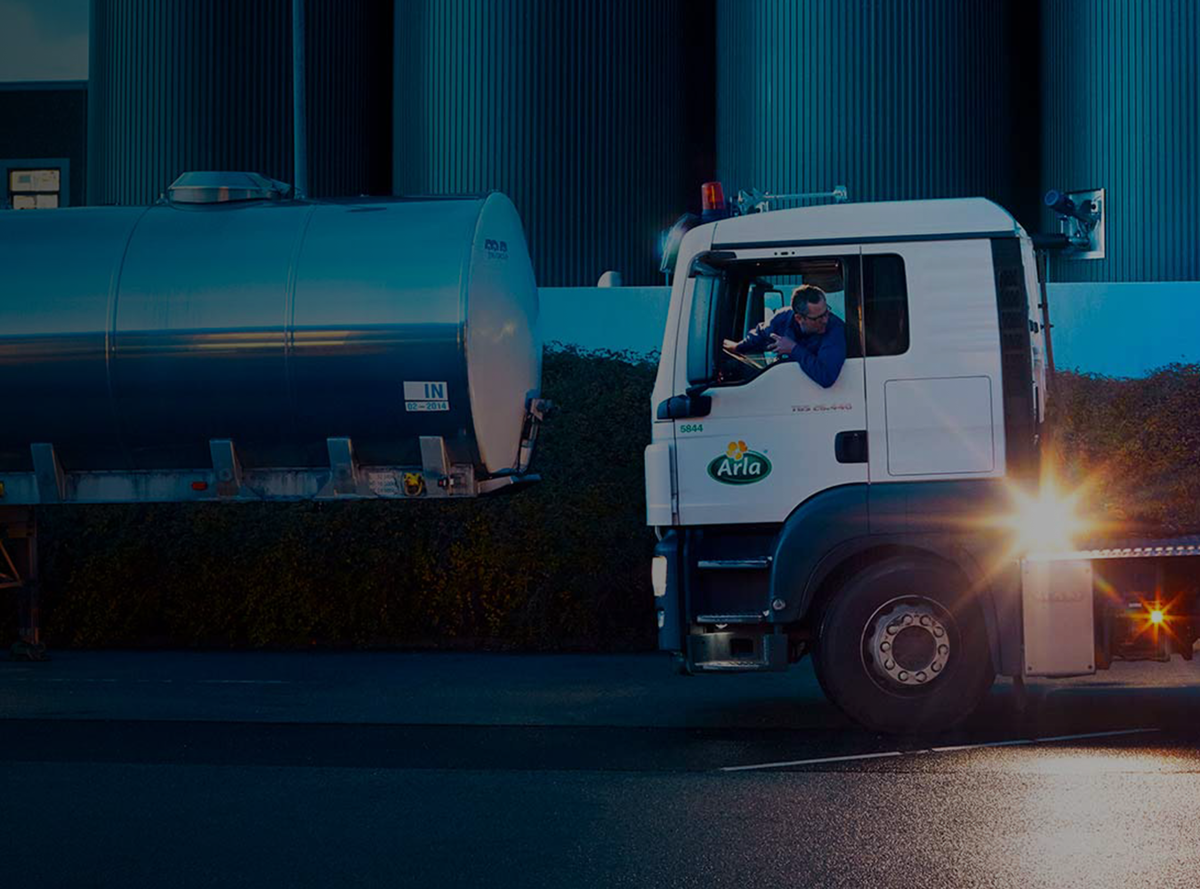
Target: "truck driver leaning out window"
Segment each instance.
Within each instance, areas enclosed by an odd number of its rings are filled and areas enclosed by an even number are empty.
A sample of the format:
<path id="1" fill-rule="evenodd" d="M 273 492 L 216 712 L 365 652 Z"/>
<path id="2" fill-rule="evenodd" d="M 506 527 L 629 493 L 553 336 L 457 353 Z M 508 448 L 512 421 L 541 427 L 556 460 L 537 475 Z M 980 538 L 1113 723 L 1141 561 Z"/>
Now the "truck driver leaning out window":
<path id="1" fill-rule="evenodd" d="M 844 322 L 829 311 L 824 290 L 812 285 L 800 285 L 792 293 L 792 309 L 778 312 L 771 320 L 758 324 L 740 343 L 725 339 L 724 348 L 742 354 L 774 351 L 780 354 L 780 361 L 789 360 L 799 364 L 804 373 L 822 387 L 829 388 L 836 382 L 846 357 L 846 338 Z"/>

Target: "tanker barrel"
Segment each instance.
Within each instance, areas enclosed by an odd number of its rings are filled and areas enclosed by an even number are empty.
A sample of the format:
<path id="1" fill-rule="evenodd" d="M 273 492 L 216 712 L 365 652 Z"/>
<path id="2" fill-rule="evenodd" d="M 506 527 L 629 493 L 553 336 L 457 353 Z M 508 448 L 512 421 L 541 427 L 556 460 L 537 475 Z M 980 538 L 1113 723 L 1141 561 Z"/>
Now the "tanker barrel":
<path id="1" fill-rule="evenodd" d="M 64 471 L 67 502 L 99 479 L 77 474 L 145 475 L 138 484 L 153 487 L 169 474 L 237 464 L 241 483 L 222 482 L 228 497 L 276 497 L 264 478 L 305 477 L 279 496 L 340 496 L 346 488 L 312 481 L 333 471 L 333 453 L 351 453 L 363 476 L 351 489 L 354 496 L 388 496 L 438 482 L 422 455 L 422 441 L 439 440 L 447 467 L 442 487 L 466 477 L 476 494 L 490 481 L 519 474 L 530 412 L 540 395 L 541 349 L 536 286 L 520 219 L 505 196 L 297 201 L 282 184 L 249 174 L 197 174 L 179 179 L 169 200 L 148 208 L 104 207 L 0 214 L 0 262 L 6 281 L 0 292 L 0 388 L 9 394 L 0 426 L 0 480 L 12 499 L 34 469 L 31 446 L 49 444 Z M 216 498 L 215 489 L 181 494 L 128 495 L 128 500 Z"/>

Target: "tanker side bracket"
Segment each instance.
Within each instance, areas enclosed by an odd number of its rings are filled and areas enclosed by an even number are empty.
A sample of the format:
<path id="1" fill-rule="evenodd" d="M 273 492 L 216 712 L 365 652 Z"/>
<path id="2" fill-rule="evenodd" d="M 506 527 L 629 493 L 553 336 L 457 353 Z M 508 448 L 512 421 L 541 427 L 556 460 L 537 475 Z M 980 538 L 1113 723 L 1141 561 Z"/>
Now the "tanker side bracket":
<path id="1" fill-rule="evenodd" d="M 327 438 L 327 448 L 332 474 L 330 483 L 326 490 L 336 496 L 355 495 L 360 493 L 358 466 L 354 454 L 351 438 Z"/>
<path id="2" fill-rule="evenodd" d="M 210 454 L 217 481 L 217 494 L 220 499 L 238 498 L 242 491 L 242 470 L 232 441 L 228 439 L 209 440 Z"/>
<path id="3" fill-rule="evenodd" d="M 419 441 L 423 473 L 426 479 L 426 484 L 444 488 L 449 486 L 451 482 L 451 470 L 450 463 L 444 440 L 441 436 L 420 436 Z"/>
<path id="4" fill-rule="evenodd" d="M 66 500 L 66 478 L 52 443 L 35 443 L 30 446 L 34 470 L 34 476 L 40 503 L 60 503 Z"/>

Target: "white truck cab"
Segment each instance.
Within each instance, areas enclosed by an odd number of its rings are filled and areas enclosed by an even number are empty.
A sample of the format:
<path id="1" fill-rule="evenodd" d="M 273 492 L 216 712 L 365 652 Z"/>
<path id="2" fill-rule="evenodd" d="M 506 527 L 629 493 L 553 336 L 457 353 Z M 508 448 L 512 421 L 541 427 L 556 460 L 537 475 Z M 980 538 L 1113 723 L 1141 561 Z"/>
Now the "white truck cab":
<path id="1" fill-rule="evenodd" d="M 1023 565 L 1010 528 L 1001 523 L 1023 492 L 1037 488 L 1046 396 L 1046 340 L 1033 243 L 1009 213 L 984 198 L 826 205 L 724 218 L 689 230 L 679 248 L 669 312 L 652 400 L 653 439 L 646 451 L 647 522 L 659 533 L 653 572 L 661 648 L 678 654 L 687 673 L 781 670 L 811 651 L 822 686 L 833 701 L 859 722 L 886 731 L 942 728 L 968 714 L 996 676 L 1057 675 L 1095 670 L 1090 610 L 1077 663 L 1032 663 L 1025 648 Z M 738 355 L 723 347 L 789 304 L 793 287 L 813 283 L 827 292 L 830 310 L 844 322 L 847 359 L 832 385 L 818 385 L 797 363 L 769 354 Z M 1060 575 L 1051 570 L 1038 573 L 1040 589 Z"/>

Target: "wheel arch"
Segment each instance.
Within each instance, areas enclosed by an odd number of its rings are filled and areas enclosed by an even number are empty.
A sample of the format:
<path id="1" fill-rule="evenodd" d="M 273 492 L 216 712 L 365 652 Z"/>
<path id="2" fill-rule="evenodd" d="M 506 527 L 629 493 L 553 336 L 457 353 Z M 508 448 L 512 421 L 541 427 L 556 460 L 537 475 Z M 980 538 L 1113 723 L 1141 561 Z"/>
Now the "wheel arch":
<path id="1" fill-rule="evenodd" d="M 957 570 L 981 605 L 992 660 L 997 672 L 1009 676 L 1021 673 L 1021 589 L 1019 563 L 1005 557 L 1005 541 L 993 534 L 964 532 L 960 519 L 993 512 L 1006 504 L 1003 480 L 917 482 L 882 485 L 850 484 L 826 489 L 798 505 L 781 525 L 775 540 L 767 606 L 772 623 L 812 629 L 812 604 L 821 596 L 834 594 L 853 572 L 884 557 L 901 554 L 936 560 Z"/>

